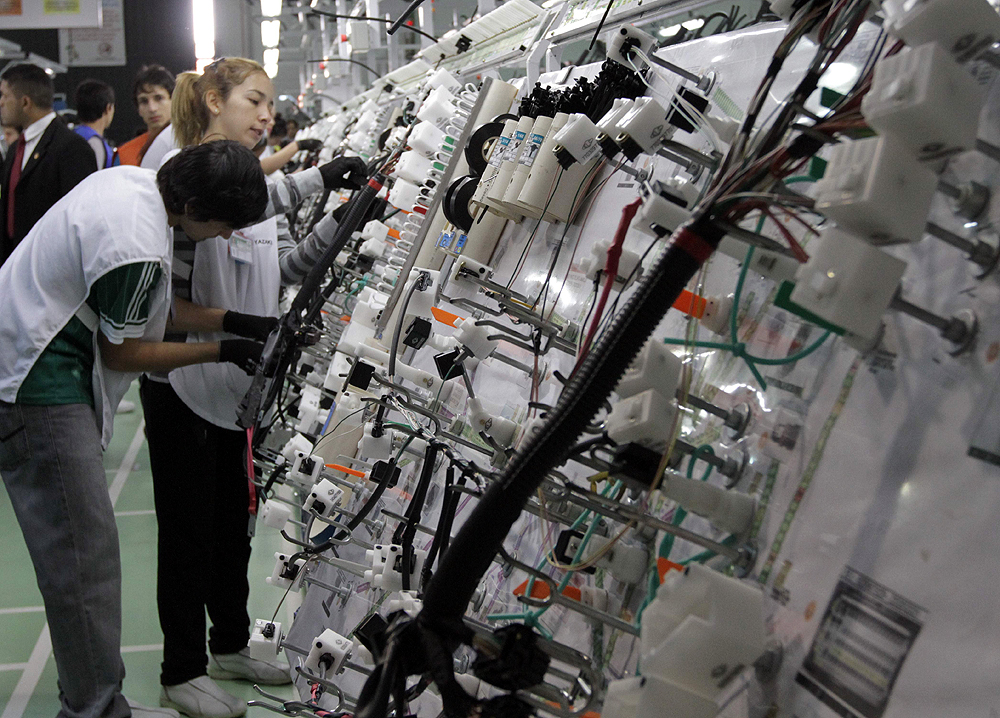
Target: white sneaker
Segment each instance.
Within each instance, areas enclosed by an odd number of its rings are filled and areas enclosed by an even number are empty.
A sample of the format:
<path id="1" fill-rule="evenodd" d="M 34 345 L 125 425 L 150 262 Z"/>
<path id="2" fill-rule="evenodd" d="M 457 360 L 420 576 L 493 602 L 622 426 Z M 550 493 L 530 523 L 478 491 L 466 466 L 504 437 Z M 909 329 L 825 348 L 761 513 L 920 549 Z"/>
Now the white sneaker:
<path id="1" fill-rule="evenodd" d="M 245 701 L 226 692 L 207 675 L 203 675 L 184 683 L 173 686 L 162 686 L 159 705 L 174 709 L 192 718 L 237 718 L 246 714 L 247 706 Z"/>
<path id="2" fill-rule="evenodd" d="M 115 413 L 118 414 L 126 414 L 134 412 L 136 408 L 135 402 L 128 400 L 124 399 L 120 401 Z"/>
<path id="3" fill-rule="evenodd" d="M 289 666 L 283 662 L 273 661 L 264 661 L 250 657 L 248 647 L 239 652 L 232 654 L 210 654 L 208 670 L 208 674 L 214 678 L 232 680 L 245 680 L 264 685 L 284 685 L 292 683 Z"/>
<path id="4" fill-rule="evenodd" d="M 125 698 L 132 713 L 132 718 L 179 718 L 179 712 L 170 708 L 156 708 L 144 706 L 126 697 Z"/>

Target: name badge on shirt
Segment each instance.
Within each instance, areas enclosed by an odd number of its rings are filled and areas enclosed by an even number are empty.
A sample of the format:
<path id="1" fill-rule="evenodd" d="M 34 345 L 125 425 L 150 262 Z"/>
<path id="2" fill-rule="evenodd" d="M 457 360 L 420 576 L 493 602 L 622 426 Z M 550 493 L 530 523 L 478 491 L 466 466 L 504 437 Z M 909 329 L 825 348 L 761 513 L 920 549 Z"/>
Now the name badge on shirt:
<path id="1" fill-rule="evenodd" d="M 233 232 L 229 239 L 229 254 L 237 263 L 252 264 L 253 259 L 252 254 L 253 244 L 251 239 L 244 236 L 239 232 Z"/>

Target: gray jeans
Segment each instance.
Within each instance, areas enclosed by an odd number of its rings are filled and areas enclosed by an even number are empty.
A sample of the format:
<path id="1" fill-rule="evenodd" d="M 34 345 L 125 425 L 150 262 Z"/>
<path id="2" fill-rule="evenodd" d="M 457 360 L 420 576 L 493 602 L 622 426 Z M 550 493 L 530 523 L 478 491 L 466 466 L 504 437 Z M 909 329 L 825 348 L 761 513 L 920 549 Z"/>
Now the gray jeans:
<path id="1" fill-rule="evenodd" d="M 121 691 L 125 670 L 120 654 L 121 624 L 121 572 L 118 536 L 103 465 L 101 439 L 93 409 L 87 405 L 29 406 L 0 402 L 0 471 L 30 554 L 45 606 L 58 673 L 61 703 L 59 718 L 126 718 L 131 713 Z"/>

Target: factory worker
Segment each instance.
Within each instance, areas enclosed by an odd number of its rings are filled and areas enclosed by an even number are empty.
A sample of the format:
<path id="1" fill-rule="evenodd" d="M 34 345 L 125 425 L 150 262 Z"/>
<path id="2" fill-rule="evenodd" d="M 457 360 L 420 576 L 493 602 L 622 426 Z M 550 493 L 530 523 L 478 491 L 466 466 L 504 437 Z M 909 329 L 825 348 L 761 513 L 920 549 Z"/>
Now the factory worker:
<path id="1" fill-rule="evenodd" d="M 247 434 L 235 424 L 237 406 L 251 384 L 245 373 L 220 366 L 170 372 L 166 382 L 151 376 L 141 382 L 158 522 L 158 608 L 164 640 L 160 703 L 194 717 L 228 718 L 246 713 L 246 702 L 224 691 L 212 678 L 242 679 L 261 684 L 290 683 L 288 664 L 255 660 L 249 654 L 250 619 L 247 612 L 249 555 L 248 511 L 252 498 L 247 476 Z M 230 309 L 223 331 L 264 339 L 277 323 L 280 279 L 275 212 L 293 207 L 299 200 L 282 200 L 325 188 L 357 187 L 367 180 L 363 161 L 341 159 L 272 184 L 270 217 L 229 237 L 219 237 L 196 245 L 189 254 L 182 236 L 175 241 L 175 258 L 190 266 L 187 277 L 175 275 L 175 293 L 189 291 L 192 302 Z M 272 118 L 274 89 L 262 66 L 247 59 L 229 58 L 210 63 L 202 74 L 184 73 L 178 77 L 172 100 L 172 130 L 184 146 L 232 139 L 251 149 L 261 140 Z M 187 342 L 214 341 L 227 334 L 213 331 L 188 334 Z M 206 610 L 211 623 L 206 651 Z M 192 573 L 192 565 L 204 567 Z"/>
<path id="2" fill-rule="evenodd" d="M 62 717 L 117 718 L 166 714 L 130 706 L 121 693 L 125 670 L 120 654 L 121 618 L 121 570 L 114 512 L 108 493 L 102 451 L 110 439 L 116 405 L 140 371 L 231 361 L 249 371 L 260 356 L 261 344 L 247 340 L 181 344 L 161 342 L 168 320 L 177 328 L 222 328 L 224 311 L 188 305 L 170 314 L 171 227 L 180 226 L 196 241 L 231 233 L 257 219 L 268 201 L 265 180 L 257 159 L 238 143 L 220 142 L 183 151 L 157 172 L 124 166 L 88 176 L 42 216 L 0 269 L 0 423 L 0 472 L 29 550 L 44 603 L 59 680 Z"/>

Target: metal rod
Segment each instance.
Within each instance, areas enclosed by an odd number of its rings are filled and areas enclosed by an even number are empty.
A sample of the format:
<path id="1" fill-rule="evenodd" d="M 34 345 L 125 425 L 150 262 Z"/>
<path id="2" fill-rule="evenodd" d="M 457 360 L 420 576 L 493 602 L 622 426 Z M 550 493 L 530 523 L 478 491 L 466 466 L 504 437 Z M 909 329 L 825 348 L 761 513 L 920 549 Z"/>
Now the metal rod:
<path id="1" fill-rule="evenodd" d="M 975 242 L 954 233 L 934 223 L 928 222 L 925 229 L 927 233 L 964 252 L 969 255 L 974 255 L 976 248 Z M 957 195 L 948 195 L 953 196 L 957 197 Z"/>
<path id="2" fill-rule="evenodd" d="M 696 84 L 700 83 L 702 78 L 698 75 L 670 62 L 651 53 L 647 57 L 652 62 L 658 66 L 682 77 Z"/>
<path id="3" fill-rule="evenodd" d="M 890 307 L 938 329 L 943 332 L 947 330 L 951 324 L 950 320 L 940 316 L 907 301 L 897 294 L 890 303 Z"/>
<path id="4" fill-rule="evenodd" d="M 683 398 L 684 403 L 690 406 L 707 412 L 725 420 L 729 418 L 731 413 L 692 394 L 681 397 L 679 391 L 678 396 L 679 399 Z"/>

